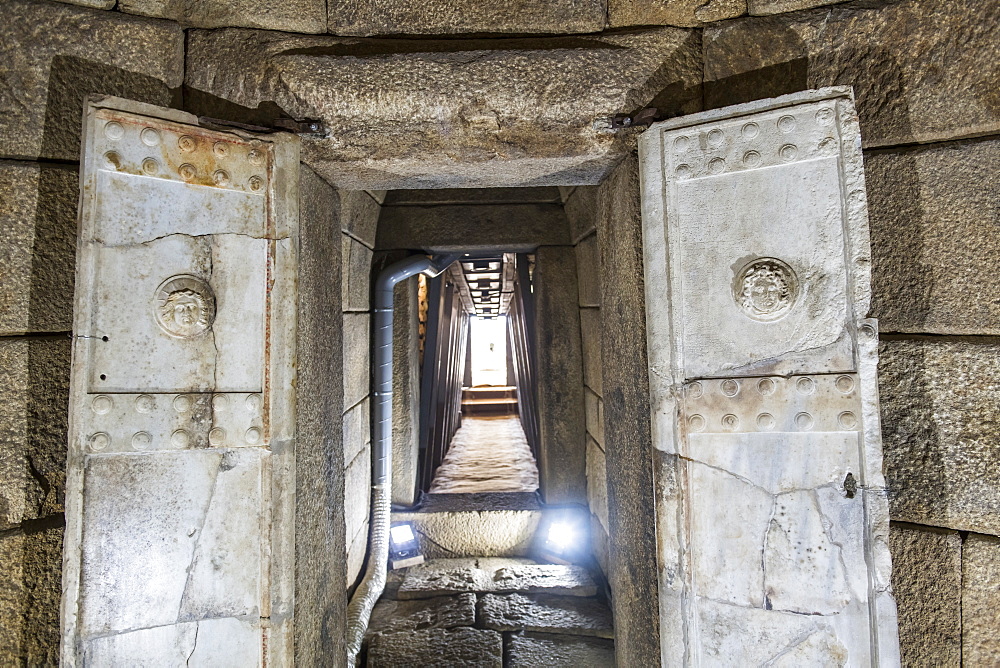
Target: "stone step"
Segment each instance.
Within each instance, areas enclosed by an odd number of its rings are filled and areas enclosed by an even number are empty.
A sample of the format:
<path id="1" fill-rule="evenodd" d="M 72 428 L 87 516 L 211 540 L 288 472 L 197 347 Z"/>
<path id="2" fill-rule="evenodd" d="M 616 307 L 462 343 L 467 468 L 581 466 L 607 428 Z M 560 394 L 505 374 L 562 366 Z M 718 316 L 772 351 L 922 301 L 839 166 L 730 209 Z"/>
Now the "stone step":
<path id="1" fill-rule="evenodd" d="M 367 665 L 376 668 L 452 668 L 460 666 L 491 668 L 503 668 L 503 638 L 497 631 L 463 627 L 451 629 L 431 629 L 379 634 L 372 636 L 369 642 Z"/>
<path id="2" fill-rule="evenodd" d="M 421 630 L 433 628 L 451 628 L 465 626 L 474 626 L 476 622 L 476 596 L 473 592 L 458 595 L 409 600 L 396 600 L 384 597 L 374 606 L 366 634 L 370 637 L 376 634 Z"/>
<path id="3" fill-rule="evenodd" d="M 470 494 L 428 494 L 417 508 L 392 512 L 392 523 L 405 522 L 412 523 L 417 533 L 423 555 L 428 559 L 485 555 L 517 557 L 527 555 L 531 548 L 536 531 L 542 516 L 542 510 L 535 493 L 508 493 L 497 492 Z"/>
<path id="4" fill-rule="evenodd" d="M 520 560 L 494 558 L 490 559 L 437 559 L 409 569 L 396 593 L 399 599 L 416 599 L 470 592 L 479 593 L 543 593 L 555 595 L 586 597 L 595 596 L 597 592 L 596 583 L 584 567 L 533 563 Z"/>
<path id="5" fill-rule="evenodd" d="M 614 644 L 611 640 L 580 636 L 525 633 L 512 635 L 507 644 L 507 666 L 511 668 L 613 668 L 615 664 Z"/>
<path id="6" fill-rule="evenodd" d="M 612 612 L 602 600 L 575 596 L 554 596 L 543 594 L 524 594 L 516 593 L 507 595 L 487 594 L 480 597 L 478 604 L 479 619 L 484 627 L 500 631 L 526 631 L 591 636 L 610 639 L 614 637 Z"/>

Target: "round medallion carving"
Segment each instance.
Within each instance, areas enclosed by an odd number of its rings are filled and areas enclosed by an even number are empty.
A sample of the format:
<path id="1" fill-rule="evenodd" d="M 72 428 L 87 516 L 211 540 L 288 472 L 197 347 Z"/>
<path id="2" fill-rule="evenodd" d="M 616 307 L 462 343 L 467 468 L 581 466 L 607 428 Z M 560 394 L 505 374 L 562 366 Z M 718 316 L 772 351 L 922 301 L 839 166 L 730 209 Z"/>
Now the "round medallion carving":
<path id="1" fill-rule="evenodd" d="M 162 329 L 169 334 L 181 338 L 190 338 L 208 330 L 213 324 L 216 313 L 215 297 L 209 285 L 202 279 L 189 275 L 179 275 L 167 279 L 157 288 L 154 303 L 155 319 Z"/>
<path id="2" fill-rule="evenodd" d="M 777 320 L 785 315 L 795 303 L 798 293 L 798 281 L 792 269 L 782 261 L 772 258 L 760 258 L 749 263 L 737 272 L 733 287 L 734 299 L 747 315 L 755 320 L 768 321 Z"/>

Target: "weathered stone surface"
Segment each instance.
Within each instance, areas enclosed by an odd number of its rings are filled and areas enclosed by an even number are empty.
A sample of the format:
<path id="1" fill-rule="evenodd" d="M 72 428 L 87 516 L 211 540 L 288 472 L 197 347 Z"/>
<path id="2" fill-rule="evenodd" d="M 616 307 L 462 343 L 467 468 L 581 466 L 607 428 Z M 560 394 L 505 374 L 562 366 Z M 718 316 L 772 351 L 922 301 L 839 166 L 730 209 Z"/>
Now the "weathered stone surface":
<path id="1" fill-rule="evenodd" d="M 962 661 L 964 665 L 979 666 L 1000 665 L 1000 636 L 997 631 L 1000 626 L 1000 537 L 970 534 L 963 543 L 962 560 Z"/>
<path id="2" fill-rule="evenodd" d="M 432 561 L 420 566 L 409 569 L 397 593 L 399 599 L 429 598 L 457 593 L 491 591 L 492 579 L 489 573 L 477 567 L 474 560 L 458 560 L 442 559 Z"/>
<path id="3" fill-rule="evenodd" d="M 194 0 L 119 0 L 117 9 L 125 13 L 172 20 L 188 26 L 203 28 L 241 27 L 304 33 L 324 33 L 327 27 L 326 4 L 323 0 L 266 0 L 262 2 L 254 0 L 213 0 L 209 2 Z"/>
<path id="4" fill-rule="evenodd" d="M 8 529 L 22 522 L 62 511 L 64 499 L 70 347 L 67 338 L 7 339 L 0 338 L 0 530 Z"/>
<path id="5" fill-rule="evenodd" d="M 586 464 L 587 468 L 587 493 L 590 510 L 600 521 L 605 532 L 608 532 L 608 513 L 606 461 L 604 452 L 593 438 L 587 438 Z"/>
<path id="6" fill-rule="evenodd" d="M 592 548 L 595 559 L 606 581 L 610 572 L 610 553 L 609 538 L 604 527 L 600 521 L 596 516 L 591 515 L 590 520 L 590 531 Z"/>
<path id="7" fill-rule="evenodd" d="M 252 109 L 269 100 L 292 116 L 322 119 L 329 129 L 329 139 L 304 141 L 303 159 L 329 181 L 341 188 L 433 188 L 522 186 L 597 183 L 623 155 L 628 145 L 622 135 L 594 128 L 597 118 L 641 108 L 664 92 L 658 103 L 668 115 L 699 108 L 701 71 L 698 35 L 682 29 L 662 28 L 642 32 L 575 37 L 492 40 L 360 40 L 347 38 L 311 37 L 233 29 L 189 32 L 187 84 L 196 89 Z"/>
<path id="8" fill-rule="evenodd" d="M 344 455 L 344 463 L 345 467 L 350 464 L 361 450 L 370 445 L 371 439 L 370 408 L 370 399 L 366 398 L 351 408 L 344 414 L 343 431 Z"/>
<path id="9" fill-rule="evenodd" d="M 373 610 L 367 633 L 370 636 L 377 633 L 389 633 L 437 628 L 450 628 L 460 626 L 474 626 L 476 619 L 476 597 L 473 592 L 460 595 L 403 601 L 384 599 L 380 600 Z"/>
<path id="10" fill-rule="evenodd" d="M 665 25 L 688 27 L 700 26 L 706 23 L 734 18 L 747 13 L 747 0 L 655 0 L 651 1 L 635 0 L 609 0 L 609 22 L 611 27 L 632 26 Z"/>
<path id="11" fill-rule="evenodd" d="M 117 0 L 55 0 L 59 2 L 98 9 L 109 9 L 113 8 Z"/>
<path id="12" fill-rule="evenodd" d="M 347 553 L 346 586 L 350 592 L 361 576 L 365 563 L 369 541 L 369 525 L 367 520 L 358 530 L 353 539 L 349 539 L 350 545 Z"/>
<path id="13" fill-rule="evenodd" d="M 374 668 L 407 668 L 463 666 L 474 666 L 486 668 L 501 668 L 503 661 L 503 644 L 501 635 L 494 631 L 469 628 L 435 629 L 375 635 L 369 643 L 368 665 Z"/>
<path id="14" fill-rule="evenodd" d="M 748 0 L 748 6 L 749 14 L 753 16 L 776 14 L 812 8 L 844 2 L 844 0 Z"/>
<path id="15" fill-rule="evenodd" d="M 422 512 L 393 512 L 393 521 L 410 521 L 430 540 L 422 542 L 423 553 L 429 558 L 440 558 L 458 555 L 467 556 L 522 556 L 528 553 L 541 516 L 540 510 L 446 510 L 426 512 L 422 508 Z"/>
<path id="16" fill-rule="evenodd" d="M 605 668 L 616 665 L 614 644 L 611 640 L 573 636 L 527 633 L 512 636 L 508 646 L 509 665 L 518 668 L 540 668 L 548 666 L 572 666 L 576 668 Z"/>
<path id="17" fill-rule="evenodd" d="M 539 595 L 514 594 L 505 595 L 486 594 L 478 602 L 478 611 L 485 627 L 501 631 L 514 631 L 521 630 L 613 638 L 613 623 L 610 609 L 602 600 L 591 598 Z"/>
<path id="18" fill-rule="evenodd" d="M 611 528 L 609 582 L 614 595 L 612 603 L 615 614 L 618 663 L 625 666 L 658 665 L 661 656 L 656 539 L 649 520 L 658 514 L 654 496 L 648 374 L 638 162 L 634 156 L 624 160 L 598 189 L 577 188 L 570 201 L 593 190 L 601 255 L 600 270 L 602 290 L 601 325 L 614 334 L 600 340 L 601 384 L 608 388 L 602 395 L 609 398 L 604 417 L 608 482 L 609 524 Z M 593 356 L 585 352 L 585 360 Z"/>
<path id="19" fill-rule="evenodd" d="M 586 498 L 586 451 L 583 388 L 584 373 L 580 335 L 580 311 L 578 307 L 577 274 L 574 248 L 570 246 L 542 246 L 536 250 L 533 280 L 535 320 L 536 361 L 535 377 L 539 429 L 538 460 L 540 487 L 546 503 L 584 503 Z"/>
<path id="20" fill-rule="evenodd" d="M 583 366 L 583 377 L 585 385 L 598 395 L 603 395 L 602 351 L 603 339 L 601 309 L 589 308 L 582 308 L 580 312 L 580 321 L 582 336 Z"/>
<path id="21" fill-rule="evenodd" d="M 605 26 L 606 0 L 557 0 L 541 3 L 519 2 L 510 4 L 498 2 L 467 3 L 456 0 L 430 0 L 420 3 L 399 2 L 395 0 L 376 0 L 362 5 L 348 0 L 332 0 L 329 4 L 329 31 L 334 34 L 359 36 L 417 34 L 574 33 L 600 32 Z"/>
<path id="22" fill-rule="evenodd" d="M 591 187 L 578 187 L 571 190 L 564 203 L 564 207 L 570 227 L 572 243 L 579 243 L 587 236 L 596 232 L 597 217 L 607 212 L 598 208 L 601 203 L 598 198 L 598 189 Z"/>
<path id="23" fill-rule="evenodd" d="M 372 250 L 346 234 L 342 238 L 342 246 L 343 277 L 342 288 L 343 310 L 348 311 L 367 311 L 369 307 L 372 260 Z"/>
<path id="24" fill-rule="evenodd" d="M 1000 381 L 1000 347 L 992 343 L 973 340 L 920 338 L 909 340 L 889 340 L 880 344 L 879 381 L 886 474 L 891 514 L 894 519 L 936 526 L 987 533 L 1000 532 L 1000 472 L 994 464 L 1000 456 L 1000 443 L 995 436 L 1000 432 L 1000 403 L 996 402 Z"/>
<path id="25" fill-rule="evenodd" d="M 405 506 L 412 506 L 417 500 L 417 479 L 419 466 L 420 416 L 420 382 L 421 384 L 418 280 L 414 278 L 397 284 L 394 289 L 393 378 L 392 419 L 393 467 L 392 502 Z"/>
<path id="26" fill-rule="evenodd" d="M 495 250 L 522 252 L 533 250 L 540 245 L 565 245 L 569 243 L 568 225 L 562 206 L 555 204 L 454 205 L 444 204 L 428 206 L 410 205 L 403 206 L 385 205 L 379 220 L 376 248 L 385 250 L 419 248 L 432 252 Z"/>
<path id="27" fill-rule="evenodd" d="M 481 205 L 496 204 L 563 204 L 560 187 L 546 186 L 511 188 L 497 187 L 444 189 L 393 190 L 387 192 L 382 206 L 419 205 L 452 205 L 475 204 Z"/>
<path id="28" fill-rule="evenodd" d="M 377 225 L 380 214 L 381 206 L 372 193 L 362 190 L 354 190 L 350 191 L 340 191 L 341 210 L 340 215 L 343 231 L 364 244 L 370 248 L 374 248 L 375 242 Z"/>
<path id="29" fill-rule="evenodd" d="M 109 94 L 156 104 L 169 104 L 173 98 L 171 90 L 182 83 L 184 33 L 178 25 L 67 5 L 33 0 L 5 0 L 0 6 L 6 19 L 0 31 L 0 44 L 4 45 L 6 65 L 0 75 L 0 106 L 5 112 L 0 118 L 0 156 L 27 158 L 39 157 L 72 160 L 79 160 L 81 117 L 85 98 L 92 94 Z"/>
<path id="30" fill-rule="evenodd" d="M 996 177 L 996 166 L 1000 159 L 1000 139 L 969 141 L 937 146 L 869 152 L 865 160 L 867 188 L 870 208 L 873 257 L 873 316 L 879 318 L 880 331 L 949 334 L 1000 334 L 1000 273 L 995 270 L 1000 253 L 1000 238 L 996 233 L 996 212 L 1000 206 L 1000 182 Z"/>
<path id="31" fill-rule="evenodd" d="M 0 582 L 0 664 L 12 666 L 28 666 L 57 665 L 59 661 L 59 607 L 61 591 L 62 553 L 62 526 L 50 526 L 39 531 L 9 533 L 0 538 L 0 562 L 3 566 Z"/>
<path id="32" fill-rule="evenodd" d="M 370 447 L 361 450 L 345 471 L 345 491 L 344 504 L 346 528 L 347 537 L 353 537 L 368 520 L 371 498 L 371 458 Z"/>
<path id="33" fill-rule="evenodd" d="M 343 389 L 341 309 L 337 302 L 340 297 L 340 223 L 338 194 L 307 167 L 301 165 L 299 179 L 299 221 L 300 229 L 296 357 L 298 364 L 296 385 L 295 494 L 295 661 L 300 665 L 316 665 L 343 646 L 346 623 L 346 558 L 316 559 L 316 555 L 346 555 L 352 538 L 345 535 L 344 504 L 344 473 L 347 421 L 343 419 Z"/>
<path id="34" fill-rule="evenodd" d="M 369 349 L 370 345 L 369 332 L 370 316 L 366 313 L 343 313 L 343 332 L 344 404 L 345 408 L 354 406 L 368 395 L 370 391 Z"/>
<path id="35" fill-rule="evenodd" d="M 514 592 L 577 596 L 595 596 L 596 586 L 586 569 L 581 567 L 545 564 L 534 564 L 495 562 L 480 567 L 467 561 L 442 559 L 429 562 L 422 566 L 411 568 L 398 591 L 398 598 L 403 599 L 425 598 L 467 592 Z"/>
<path id="36" fill-rule="evenodd" d="M 961 664 L 962 602 L 962 540 L 957 532 L 921 528 L 916 526 L 893 524 L 889 536 L 889 545 L 893 561 L 892 584 L 898 610 L 901 657 L 904 665 L 957 665 Z"/>
<path id="37" fill-rule="evenodd" d="M 1000 5 L 988 0 L 959 0 L 942 4 L 933 0 L 906 0 L 888 3 L 857 2 L 770 17 L 741 19 L 705 29 L 706 106 L 711 108 L 841 83 L 854 86 L 864 143 L 869 147 L 982 135 L 1000 130 L 995 82 L 1000 74 L 1000 45 L 993 29 L 1000 19 Z"/>
<path id="38" fill-rule="evenodd" d="M 599 267 L 600 253 L 596 234 L 587 237 L 576 244 L 576 251 L 579 297 L 579 306 L 584 307 L 600 307 L 600 297 L 599 272 L 594 270 Z"/>

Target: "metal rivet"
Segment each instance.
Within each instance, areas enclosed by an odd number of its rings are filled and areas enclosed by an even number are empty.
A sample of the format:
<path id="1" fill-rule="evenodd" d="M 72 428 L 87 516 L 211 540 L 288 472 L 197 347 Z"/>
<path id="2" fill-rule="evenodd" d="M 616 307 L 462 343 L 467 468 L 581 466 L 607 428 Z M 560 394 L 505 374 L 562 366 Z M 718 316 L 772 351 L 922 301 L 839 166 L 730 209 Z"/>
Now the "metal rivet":
<path id="1" fill-rule="evenodd" d="M 221 158 L 228 156 L 229 152 L 229 147 L 227 143 L 221 142 L 216 142 L 213 147 L 213 151 L 215 155 Z"/>
<path id="2" fill-rule="evenodd" d="M 157 173 L 159 169 L 159 163 L 155 159 L 151 158 L 145 158 L 142 163 L 142 171 L 147 174 L 151 175 Z"/>
<path id="3" fill-rule="evenodd" d="M 245 435 L 246 442 L 250 444 L 255 444 L 259 442 L 261 437 L 261 431 L 255 427 L 251 427 L 253 428 L 248 429 Z"/>
<path id="4" fill-rule="evenodd" d="M 190 180 L 194 179 L 197 175 L 197 169 L 192 165 L 187 163 L 183 163 L 178 169 L 180 175 L 186 180 Z"/>
<path id="5" fill-rule="evenodd" d="M 183 395 L 177 395 L 172 403 L 173 407 L 176 411 L 181 413 L 189 411 L 191 408 L 192 402 L 189 396 Z"/>
<path id="6" fill-rule="evenodd" d="M 209 443 L 215 446 L 219 445 L 225 442 L 227 434 L 225 430 L 221 428 L 217 427 L 212 429 L 209 433 Z"/>
<path id="7" fill-rule="evenodd" d="M 188 152 L 193 151 L 196 147 L 197 142 L 192 136 L 184 135 L 178 138 L 178 146 L 182 152 Z"/>
<path id="8" fill-rule="evenodd" d="M 152 438 L 149 433 L 141 431 L 133 435 L 131 442 L 134 449 L 139 450 L 146 450 L 151 444 Z"/>
<path id="9" fill-rule="evenodd" d="M 220 186 L 224 186 L 229 184 L 230 180 L 229 174 L 224 170 L 218 170 L 213 173 L 213 180 L 215 184 Z"/>

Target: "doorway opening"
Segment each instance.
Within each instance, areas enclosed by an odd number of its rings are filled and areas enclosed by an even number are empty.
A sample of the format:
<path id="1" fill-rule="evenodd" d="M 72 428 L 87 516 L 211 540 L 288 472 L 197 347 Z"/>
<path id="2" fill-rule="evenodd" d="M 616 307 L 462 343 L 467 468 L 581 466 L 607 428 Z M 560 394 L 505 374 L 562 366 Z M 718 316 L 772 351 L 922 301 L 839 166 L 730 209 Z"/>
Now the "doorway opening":
<path id="1" fill-rule="evenodd" d="M 430 282 L 427 315 L 427 340 L 422 367 L 424 389 L 421 462 L 427 494 L 535 493 L 540 486 L 534 441 L 528 434 L 532 431 L 533 389 L 528 383 L 534 364 L 527 345 L 511 345 L 520 339 L 526 342 L 523 310 L 516 307 L 530 296 L 530 272 L 518 279 L 518 265 L 530 266 L 531 258 L 526 254 L 505 253 L 484 257 L 467 254 L 444 275 Z"/>
<path id="2" fill-rule="evenodd" d="M 433 477 L 430 493 L 535 492 L 538 488 L 538 468 L 519 418 L 517 391 L 507 333 L 507 315 L 494 316 L 474 315 L 469 320 L 469 340 L 461 401 L 462 421 L 452 438 L 444 459 Z"/>

